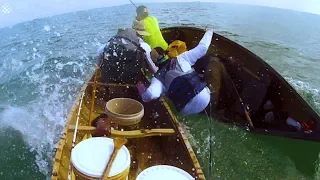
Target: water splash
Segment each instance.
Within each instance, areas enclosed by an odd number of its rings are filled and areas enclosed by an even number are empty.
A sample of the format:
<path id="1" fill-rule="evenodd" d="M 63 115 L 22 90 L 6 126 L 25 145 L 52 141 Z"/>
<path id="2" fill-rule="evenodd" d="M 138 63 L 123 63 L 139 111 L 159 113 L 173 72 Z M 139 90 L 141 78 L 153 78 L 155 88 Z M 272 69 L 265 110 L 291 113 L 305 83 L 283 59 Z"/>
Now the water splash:
<path id="1" fill-rule="evenodd" d="M 49 25 L 45 25 L 44 27 L 44 31 L 48 32 L 52 29 L 51 28 Z"/>
<path id="2" fill-rule="evenodd" d="M 56 132 L 57 126 L 55 127 L 48 121 L 44 118 L 39 117 L 40 115 L 33 109 L 29 107 L 12 107 L 10 106 L 4 110 L 0 117 L 1 119 L 1 127 L 5 128 L 9 127 L 13 128 L 18 131 L 22 134 L 23 139 L 30 149 L 31 152 L 37 152 L 36 158 L 36 162 L 41 172 L 48 173 L 48 168 L 50 160 L 52 156 L 50 149 L 54 146 L 54 142 L 56 138 Z"/>
<path id="3" fill-rule="evenodd" d="M 285 77 L 285 78 L 297 91 L 314 109 L 319 113 L 320 113 L 320 90 L 318 89 L 313 88 L 310 84 L 303 82 L 299 80 L 296 80 L 290 77 Z"/>
<path id="4" fill-rule="evenodd" d="M 10 127 L 21 133 L 25 144 L 29 147 L 30 151 L 36 153 L 36 163 L 40 171 L 44 174 L 49 175 L 52 169 L 51 162 L 54 154 L 53 151 L 66 122 L 66 117 L 74 99 L 75 99 L 78 92 L 84 82 L 82 79 L 85 79 L 90 68 L 85 66 L 84 63 L 72 61 L 70 61 L 68 57 L 62 57 L 58 58 L 54 58 L 43 61 L 36 64 L 25 72 L 16 80 L 36 87 L 28 93 L 20 95 L 16 93 L 16 96 L 32 96 L 35 98 L 28 102 L 24 101 L 21 105 L 1 105 L 0 118 L 0 128 L 6 128 Z M 25 91 L 30 91 L 22 86 L 21 90 L 16 92 Z M 83 59 L 85 62 L 86 58 Z"/>
<path id="5" fill-rule="evenodd" d="M 38 166 L 40 171 L 45 174 L 49 174 L 51 167 L 50 163 L 54 154 L 52 151 L 56 144 L 60 136 L 58 136 L 61 132 L 65 124 L 66 116 L 71 102 L 74 97 L 70 96 L 64 98 L 65 94 L 63 93 L 71 86 L 63 86 L 55 84 L 52 91 L 49 96 L 41 96 L 30 103 L 23 106 L 16 107 L 12 106 L 3 107 L 4 111 L 0 115 L 0 125 L 4 128 L 9 127 L 13 128 L 21 133 L 27 146 L 29 147 L 31 152 L 36 152 L 36 162 Z M 44 89 L 40 94 L 45 94 L 48 89 Z"/>

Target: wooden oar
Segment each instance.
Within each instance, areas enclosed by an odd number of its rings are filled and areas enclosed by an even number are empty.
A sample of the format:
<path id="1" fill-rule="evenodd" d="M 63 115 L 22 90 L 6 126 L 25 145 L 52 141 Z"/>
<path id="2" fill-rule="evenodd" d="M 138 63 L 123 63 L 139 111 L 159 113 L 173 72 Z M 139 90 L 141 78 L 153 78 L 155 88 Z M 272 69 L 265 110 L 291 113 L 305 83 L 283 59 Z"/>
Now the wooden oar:
<path id="1" fill-rule="evenodd" d="M 226 73 L 228 76 L 228 77 L 232 84 L 235 90 L 237 95 L 244 110 L 245 114 L 245 116 L 248 122 L 249 122 L 249 126 L 252 128 L 254 128 L 253 124 L 248 111 L 247 112 L 247 108 L 246 108 L 240 95 L 239 94 L 239 93 L 234 83 L 233 82 L 233 81 L 229 73 L 226 71 Z"/>
<path id="2" fill-rule="evenodd" d="M 102 180 L 107 179 L 113 162 L 114 161 L 117 154 L 120 149 L 123 145 L 127 143 L 127 139 L 123 138 L 120 138 L 118 137 L 114 139 L 114 149 L 111 155 L 109 162 L 108 162 L 103 174 L 104 175 L 102 175 L 100 180 Z"/>
<path id="3" fill-rule="evenodd" d="M 111 137 L 121 137 L 129 139 L 130 138 L 141 138 L 153 136 L 171 136 L 176 134 L 175 130 L 173 129 L 144 129 L 140 130 L 125 131 L 115 130 L 111 130 Z M 78 126 L 78 131 L 81 132 L 85 133 L 92 132 L 96 130 L 96 128 L 92 126 Z M 75 126 L 73 125 L 69 125 L 68 127 L 68 131 L 73 131 L 75 128 Z"/>
<path id="4" fill-rule="evenodd" d="M 262 79 L 254 73 L 252 71 L 245 67 L 243 63 L 238 63 L 239 59 L 235 58 L 235 59 L 234 61 L 232 57 L 228 57 L 230 58 L 225 58 L 223 59 L 227 59 L 232 62 L 230 63 L 233 64 L 237 64 L 238 68 L 242 69 L 243 70 L 253 77 L 259 81 Z"/>

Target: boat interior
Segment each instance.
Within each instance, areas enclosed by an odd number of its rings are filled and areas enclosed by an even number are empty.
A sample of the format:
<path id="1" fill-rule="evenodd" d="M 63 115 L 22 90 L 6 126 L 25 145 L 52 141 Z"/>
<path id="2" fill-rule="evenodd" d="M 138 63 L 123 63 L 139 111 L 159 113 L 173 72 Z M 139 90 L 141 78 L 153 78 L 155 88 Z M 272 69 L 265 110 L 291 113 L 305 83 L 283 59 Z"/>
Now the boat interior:
<path id="1" fill-rule="evenodd" d="M 144 115 L 138 125 L 130 127 L 111 125 L 114 130 L 111 130 L 111 137 L 123 137 L 129 140 L 125 146 L 128 148 L 131 156 L 131 164 L 128 179 L 135 179 L 142 170 L 155 165 L 170 165 L 181 169 L 187 172 L 196 179 L 205 179 L 202 170 L 189 142 L 183 128 L 179 123 L 171 111 L 166 102 L 162 99 L 146 103 L 141 100 L 136 87 L 132 84 L 107 84 L 99 83 L 99 80 L 92 77 L 84 91 L 83 103 L 81 107 L 79 122 L 77 129 L 76 144 L 85 139 L 95 136 L 95 122 L 101 117 L 106 116 L 105 111 L 103 106 L 99 106 L 100 101 L 106 102 L 115 98 L 130 98 L 138 101 L 142 103 L 144 107 Z M 64 157 L 70 157 L 70 150 L 72 146 L 73 133 L 75 128 L 78 108 L 74 107 L 70 117 L 70 122 L 68 127 L 65 131 L 64 136 L 65 141 L 60 142 L 56 155 L 58 159 L 54 165 L 52 179 L 67 179 L 70 163 L 70 159 Z M 147 81 L 146 76 L 141 76 L 141 80 Z M 75 174 L 72 170 L 72 179 L 75 179 Z"/>
<path id="2" fill-rule="evenodd" d="M 231 78 L 239 94 L 247 108 L 254 125 L 252 131 L 289 137 L 316 140 L 320 140 L 320 119 L 319 115 L 292 87 L 286 80 L 269 65 L 264 61 L 253 53 L 234 42 L 218 34 L 214 34 L 211 45 L 207 54 L 215 55 L 220 58 Z M 244 109 L 234 91 L 230 94 L 221 94 L 219 104 L 215 112 L 224 111 L 224 115 L 220 119 L 226 122 L 234 123 L 241 126 L 246 127 L 248 123 L 245 117 Z M 166 41 L 170 43 L 177 39 L 184 41 L 189 49 L 196 47 L 198 43 L 204 34 L 204 30 L 191 27 L 180 27 L 176 28 L 168 28 L 161 30 Z M 289 118 L 299 122 L 302 128 L 300 130 L 293 126 L 288 125 L 286 121 Z M 204 70 L 199 68 L 196 63 L 194 67 L 200 74 Z M 263 108 L 271 102 L 271 108 Z M 266 117 L 268 112 L 272 112 L 272 116 Z M 227 84 L 221 88 L 227 88 Z M 228 92 L 223 90 L 220 92 Z"/>

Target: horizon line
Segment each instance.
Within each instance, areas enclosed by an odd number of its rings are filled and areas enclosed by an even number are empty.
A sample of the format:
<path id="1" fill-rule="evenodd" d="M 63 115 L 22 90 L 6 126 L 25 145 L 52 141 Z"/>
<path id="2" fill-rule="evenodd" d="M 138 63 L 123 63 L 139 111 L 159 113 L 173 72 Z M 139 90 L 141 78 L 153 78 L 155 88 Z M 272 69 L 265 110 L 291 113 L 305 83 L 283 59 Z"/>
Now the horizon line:
<path id="1" fill-rule="evenodd" d="M 147 3 L 140 2 L 134 3 L 137 4 L 154 4 L 173 3 L 214 3 L 219 4 L 217 3 L 223 4 L 240 5 L 249 6 L 253 6 L 269 8 L 273 8 L 278 9 L 287 10 L 295 12 L 304 13 L 314 15 L 320 15 L 320 13 L 309 12 L 296 10 L 294 9 L 277 7 L 260 5 L 240 3 L 235 2 L 223 2 L 219 1 L 215 2 L 205 1 L 194 0 L 196 1 L 177 2 L 171 2 L 173 1 L 167 2 L 145 2 Z M 86 11 L 104 8 L 120 7 L 121 6 L 134 5 L 131 3 L 126 3 L 124 4 L 114 5 L 97 7 L 89 9 L 81 9 L 81 8 L 77 10 L 66 12 L 51 15 L 47 15 L 42 17 L 31 18 L 27 20 L 22 20 L 22 21 L 7 25 L 1 26 L 0 24 L 0 29 L 11 28 L 14 26 L 24 23 L 31 22 L 35 20 L 43 19 L 57 16 L 84 11 Z"/>

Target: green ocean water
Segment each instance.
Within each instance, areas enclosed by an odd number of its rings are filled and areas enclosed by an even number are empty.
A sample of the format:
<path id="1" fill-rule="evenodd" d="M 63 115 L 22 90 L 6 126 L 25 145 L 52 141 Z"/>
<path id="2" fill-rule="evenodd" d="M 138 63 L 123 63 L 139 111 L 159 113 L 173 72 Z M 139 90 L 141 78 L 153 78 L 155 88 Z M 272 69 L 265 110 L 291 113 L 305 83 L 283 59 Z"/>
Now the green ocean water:
<path id="1" fill-rule="evenodd" d="M 94 58 L 97 48 L 115 34 L 118 28 L 130 27 L 136 11 L 132 5 L 120 6 L 83 11 L 30 21 L 7 28 L 0 29 L 0 150 L 0 179 L 10 180 L 19 179 L 45 179 L 50 176 L 52 153 L 66 120 L 66 116 L 81 86 L 93 71 Z M 233 40 L 247 48 L 262 58 L 287 79 L 290 84 L 320 113 L 320 50 L 318 44 L 320 40 L 320 16 L 316 15 L 286 10 L 253 6 L 216 3 L 188 3 L 148 4 L 150 13 L 158 18 L 161 27 L 176 26 L 190 26 L 203 27 L 209 24 L 214 27 L 215 32 Z M 214 164 L 213 175 L 215 179 L 320 179 L 319 155 L 320 149 L 320 143 L 265 136 L 248 133 L 235 127 L 213 121 L 213 154 Z M 206 175 L 208 172 L 209 140 L 208 119 L 200 115 L 196 115 L 186 118 L 179 118 L 190 132 L 190 138 Z"/>

